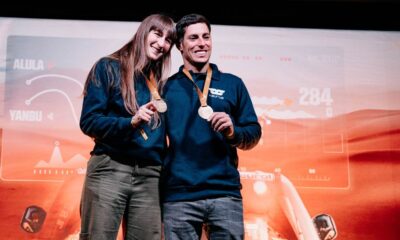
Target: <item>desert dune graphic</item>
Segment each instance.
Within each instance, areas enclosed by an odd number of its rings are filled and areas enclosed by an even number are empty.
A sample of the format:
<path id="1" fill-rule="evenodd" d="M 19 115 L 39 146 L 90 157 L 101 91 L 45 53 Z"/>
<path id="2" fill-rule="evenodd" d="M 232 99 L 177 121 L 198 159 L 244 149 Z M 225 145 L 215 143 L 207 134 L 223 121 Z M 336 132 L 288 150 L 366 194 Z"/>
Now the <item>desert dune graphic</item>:
<path id="1" fill-rule="evenodd" d="M 44 173 L 49 175 L 53 174 L 57 174 L 64 175 L 73 174 L 77 169 L 77 173 L 80 174 L 84 172 L 83 167 L 86 165 L 87 159 L 80 154 L 76 154 L 71 158 L 67 161 L 65 163 L 61 154 L 60 145 L 56 140 L 54 148 L 49 161 L 41 160 L 34 166 L 34 174 L 40 174 Z"/>

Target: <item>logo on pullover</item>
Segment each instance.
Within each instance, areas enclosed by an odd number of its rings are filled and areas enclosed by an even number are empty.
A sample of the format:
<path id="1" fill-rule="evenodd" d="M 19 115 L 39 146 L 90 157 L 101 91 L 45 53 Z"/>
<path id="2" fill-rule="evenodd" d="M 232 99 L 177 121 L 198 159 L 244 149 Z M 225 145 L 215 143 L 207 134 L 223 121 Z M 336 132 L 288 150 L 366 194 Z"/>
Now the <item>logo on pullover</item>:
<path id="1" fill-rule="evenodd" d="M 225 91 L 225 90 L 218 89 L 214 88 L 209 88 L 210 94 L 210 96 L 215 98 L 224 99 L 223 95 Z"/>

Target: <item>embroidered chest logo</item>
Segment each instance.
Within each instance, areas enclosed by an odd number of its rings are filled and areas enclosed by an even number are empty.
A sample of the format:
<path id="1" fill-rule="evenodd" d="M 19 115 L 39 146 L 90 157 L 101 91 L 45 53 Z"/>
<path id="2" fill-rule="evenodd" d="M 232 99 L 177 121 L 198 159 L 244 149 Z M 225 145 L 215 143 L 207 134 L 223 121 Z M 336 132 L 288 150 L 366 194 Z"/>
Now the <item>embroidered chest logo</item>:
<path id="1" fill-rule="evenodd" d="M 224 99 L 223 95 L 225 91 L 225 90 L 218 89 L 214 88 L 209 88 L 210 94 L 209 96 L 214 98 L 223 99 Z"/>

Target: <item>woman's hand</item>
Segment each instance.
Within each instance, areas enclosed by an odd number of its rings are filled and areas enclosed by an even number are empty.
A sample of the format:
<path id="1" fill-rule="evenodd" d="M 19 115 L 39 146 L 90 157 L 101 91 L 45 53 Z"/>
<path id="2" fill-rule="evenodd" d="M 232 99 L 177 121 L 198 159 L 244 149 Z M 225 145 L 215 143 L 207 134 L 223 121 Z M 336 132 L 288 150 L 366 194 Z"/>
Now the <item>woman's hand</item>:
<path id="1" fill-rule="evenodd" d="M 138 111 L 136 113 L 132 118 L 131 123 L 133 127 L 137 127 L 143 122 L 147 123 L 150 121 L 156 110 L 156 108 L 153 102 L 151 101 L 139 107 Z"/>

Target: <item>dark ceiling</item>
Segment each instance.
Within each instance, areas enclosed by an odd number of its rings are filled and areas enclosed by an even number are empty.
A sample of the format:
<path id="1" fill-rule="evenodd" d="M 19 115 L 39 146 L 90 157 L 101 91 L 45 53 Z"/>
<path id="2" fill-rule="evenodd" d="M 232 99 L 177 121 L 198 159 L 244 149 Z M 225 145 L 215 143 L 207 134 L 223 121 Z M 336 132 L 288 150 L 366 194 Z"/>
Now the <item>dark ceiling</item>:
<path id="1" fill-rule="evenodd" d="M 182 16 L 189 13 L 199 13 L 204 15 L 210 20 L 212 24 L 233 25 L 260 26 L 304 28 L 349 29 L 400 31 L 400 0 L 260 0 L 256 1 L 242 0 L 231 0 L 229 4 L 218 1 L 186 1 L 178 4 L 167 0 L 159 3 L 147 0 L 141 2 L 129 0 L 121 1 L 100 0 L 95 4 L 89 7 L 90 3 L 81 4 L 63 1 L 50 4 L 31 1 L 27 3 L 10 3 L 0 8 L 0 16 L 7 17 L 17 17 L 63 19 L 101 20 L 120 21 L 140 21 L 146 16 L 153 13 L 166 13 L 177 21 Z"/>

